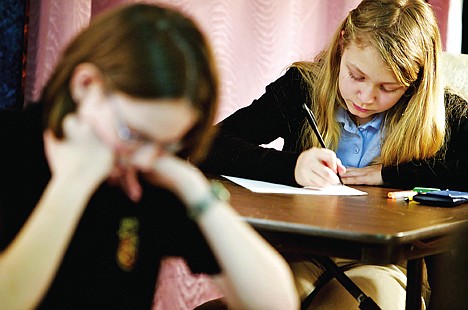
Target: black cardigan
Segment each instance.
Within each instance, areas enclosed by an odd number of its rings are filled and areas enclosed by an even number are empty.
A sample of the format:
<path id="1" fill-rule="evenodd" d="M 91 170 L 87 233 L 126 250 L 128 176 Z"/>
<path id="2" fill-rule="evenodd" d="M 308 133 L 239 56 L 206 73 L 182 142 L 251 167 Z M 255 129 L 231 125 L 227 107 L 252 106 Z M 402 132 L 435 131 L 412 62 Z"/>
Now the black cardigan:
<path id="1" fill-rule="evenodd" d="M 223 174 L 297 186 L 294 176 L 294 171 L 297 159 L 300 153 L 299 139 L 302 126 L 305 121 L 305 115 L 301 106 L 307 99 L 307 90 L 300 74 L 296 68 L 291 68 L 280 78 L 266 87 L 266 92 L 249 106 L 240 109 L 217 125 L 218 133 L 208 157 L 201 167 L 207 173 Z M 425 161 L 414 161 L 394 166 L 390 166 L 382 168 L 382 175 L 384 183 L 389 186 L 401 188 L 409 188 L 420 186 L 468 190 L 468 102 L 457 96 L 446 92 L 447 117 L 448 127 L 447 151 L 443 159 L 433 159 Z M 280 137 L 284 139 L 284 145 L 282 151 L 261 147 L 260 144 L 267 144 Z"/>

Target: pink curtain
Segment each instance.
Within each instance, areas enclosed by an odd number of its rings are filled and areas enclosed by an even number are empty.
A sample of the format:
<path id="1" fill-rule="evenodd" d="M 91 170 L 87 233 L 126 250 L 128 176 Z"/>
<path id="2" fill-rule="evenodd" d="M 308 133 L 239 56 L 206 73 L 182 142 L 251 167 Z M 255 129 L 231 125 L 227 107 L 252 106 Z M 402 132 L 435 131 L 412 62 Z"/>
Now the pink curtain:
<path id="1" fill-rule="evenodd" d="M 175 6 L 194 18 L 205 31 L 213 46 L 218 63 L 221 80 L 221 103 L 218 115 L 218 121 L 229 115 L 239 108 L 248 104 L 254 99 L 263 93 L 264 87 L 278 77 L 289 64 L 300 59 L 313 57 L 323 46 L 328 37 L 348 11 L 358 4 L 360 0 L 334 1 L 323 0 L 319 1 L 302 0 L 288 1 L 255 0 L 228 1 L 222 0 L 200 1 L 188 0 L 145 1 Z M 96 14 L 115 5 L 131 1 L 119 0 L 93 2 L 92 13 Z"/>
<path id="2" fill-rule="evenodd" d="M 246 105 L 263 93 L 264 87 L 283 73 L 284 69 L 294 61 L 311 58 L 322 48 L 334 29 L 349 10 L 357 5 L 361 0 L 294 0 L 290 1 L 248 0 L 229 1 L 221 0 L 98 0 L 64 1 L 43 0 L 31 2 L 31 26 L 30 43 L 28 55 L 25 102 L 36 100 L 56 61 L 61 50 L 72 36 L 88 24 L 91 17 L 109 8 L 127 3 L 136 2 L 158 3 L 173 6 L 192 16 L 206 33 L 212 43 L 218 63 L 221 80 L 221 90 L 220 107 L 217 120 L 221 120 L 239 108 Z M 445 38 L 449 0 L 430 0 L 440 21 L 443 38 Z"/>
<path id="3" fill-rule="evenodd" d="M 52 71 L 61 50 L 74 35 L 89 23 L 92 17 L 110 8 L 127 3 L 136 2 L 158 3 L 175 7 L 193 17 L 205 32 L 213 47 L 219 68 L 221 80 L 221 95 L 217 121 L 221 120 L 241 107 L 249 104 L 263 93 L 264 87 L 282 74 L 287 66 L 295 61 L 312 58 L 324 45 L 333 31 L 347 12 L 358 4 L 361 0 L 292 0 L 288 1 L 256 0 L 151 0 L 144 1 L 128 0 L 90 0 L 68 1 L 42 0 L 31 2 L 30 26 L 25 97 L 26 103 L 37 100 L 41 89 Z M 184 264 L 179 260 L 169 260 L 164 262 L 155 299 L 154 309 L 189 309 L 209 299 L 219 297 L 220 293 L 203 276 L 192 277 Z M 431 1 L 441 22 L 441 29 L 446 32 L 448 0 L 435 0 Z"/>
<path id="4" fill-rule="evenodd" d="M 213 46 L 218 63 L 221 80 L 221 90 L 220 107 L 217 120 L 224 118 L 239 108 L 248 104 L 262 93 L 265 86 L 278 77 L 291 62 L 301 59 L 310 58 L 323 47 L 324 43 L 347 11 L 355 6 L 360 0 L 318 1 L 301 0 L 287 1 L 253 0 L 227 1 L 223 0 L 154 0 L 143 2 L 160 3 L 176 7 L 193 17 L 205 31 Z M 32 1 L 31 28 L 32 33 L 37 30 L 35 34 L 31 34 L 31 42 L 28 64 L 27 89 L 25 98 L 27 101 L 36 100 L 54 65 L 60 51 L 73 35 L 88 24 L 90 18 L 109 8 L 126 3 L 142 1 L 128 0 L 101 0 L 63 1 L 43 0 Z"/>
<path id="5" fill-rule="evenodd" d="M 26 103 L 37 100 L 40 94 L 41 89 L 52 71 L 61 50 L 66 44 L 79 30 L 88 25 L 91 11 L 91 1 L 62 1 L 45 0 L 41 1 L 30 1 L 30 17 L 26 72 L 25 93 L 24 99 Z"/>

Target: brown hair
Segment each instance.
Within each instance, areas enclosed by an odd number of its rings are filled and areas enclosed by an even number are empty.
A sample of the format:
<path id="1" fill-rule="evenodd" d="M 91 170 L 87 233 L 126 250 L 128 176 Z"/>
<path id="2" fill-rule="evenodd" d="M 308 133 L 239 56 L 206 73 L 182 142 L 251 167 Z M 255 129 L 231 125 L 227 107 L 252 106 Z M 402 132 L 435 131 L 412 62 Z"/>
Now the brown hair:
<path id="1" fill-rule="evenodd" d="M 143 4 L 136 4 L 116 8 L 94 18 L 87 29 L 83 31 L 68 45 L 43 91 L 41 101 L 45 105 L 46 125 L 59 137 L 63 136 L 62 122 L 65 116 L 77 108 L 72 98 L 69 87 L 70 79 L 76 66 L 82 63 L 91 63 L 99 69 L 103 77 L 106 89 L 123 92 L 133 97 L 146 99 L 169 98 L 186 98 L 199 113 L 198 121 L 183 140 L 185 147 L 181 156 L 190 156 L 191 160 L 196 161 L 202 158 L 209 146 L 213 129 L 214 116 L 217 108 L 218 90 L 218 79 L 211 50 L 204 36 L 192 20 L 171 9 Z"/>

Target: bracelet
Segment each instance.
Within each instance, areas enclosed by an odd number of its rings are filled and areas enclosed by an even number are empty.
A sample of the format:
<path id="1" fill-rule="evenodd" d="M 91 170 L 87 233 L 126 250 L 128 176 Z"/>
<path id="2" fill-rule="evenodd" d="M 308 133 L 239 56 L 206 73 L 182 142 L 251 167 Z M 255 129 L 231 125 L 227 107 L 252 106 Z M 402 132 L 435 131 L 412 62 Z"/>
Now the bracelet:
<path id="1" fill-rule="evenodd" d="M 204 213 L 217 201 L 228 201 L 230 197 L 229 191 L 218 181 L 213 181 L 211 184 L 209 193 L 203 198 L 198 202 L 189 208 L 188 207 L 187 213 L 189 217 L 193 220 L 195 220 Z"/>

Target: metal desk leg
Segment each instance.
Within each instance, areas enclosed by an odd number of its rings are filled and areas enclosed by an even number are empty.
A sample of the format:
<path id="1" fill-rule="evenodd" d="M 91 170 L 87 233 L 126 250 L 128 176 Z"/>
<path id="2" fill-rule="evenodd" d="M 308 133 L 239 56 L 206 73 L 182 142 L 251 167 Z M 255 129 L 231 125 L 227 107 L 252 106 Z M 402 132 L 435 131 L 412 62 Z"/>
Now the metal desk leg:
<path id="1" fill-rule="evenodd" d="M 422 289 L 422 280 L 423 262 L 423 258 L 419 258 L 421 259 L 416 259 L 408 261 L 407 266 L 407 277 L 406 300 L 406 310 L 420 310 L 422 305 L 421 297 Z"/>
<path id="2" fill-rule="evenodd" d="M 382 309 L 372 300 L 372 298 L 364 294 L 364 293 L 339 267 L 333 262 L 331 258 L 327 257 L 315 257 L 337 280 L 359 303 L 359 309 L 366 310 L 378 310 Z"/>

